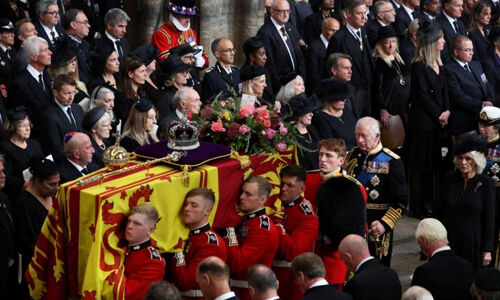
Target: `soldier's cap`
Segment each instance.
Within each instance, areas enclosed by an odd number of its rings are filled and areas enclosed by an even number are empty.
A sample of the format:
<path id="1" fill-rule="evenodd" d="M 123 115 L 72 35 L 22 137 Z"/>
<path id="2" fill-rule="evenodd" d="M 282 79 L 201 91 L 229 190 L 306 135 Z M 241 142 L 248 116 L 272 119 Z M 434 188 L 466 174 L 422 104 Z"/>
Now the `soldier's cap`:
<path id="1" fill-rule="evenodd" d="M 478 289 L 485 291 L 500 291 L 500 271 L 493 268 L 483 268 L 477 272 L 474 281 L 474 283 Z"/>
<path id="2" fill-rule="evenodd" d="M 488 149 L 486 140 L 481 137 L 476 133 L 470 133 L 466 134 L 459 138 L 453 152 L 454 157 L 467 153 L 474 151 L 484 154 L 486 154 Z"/>
<path id="3" fill-rule="evenodd" d="M 267 70 L 263 67 L 259 65 L 249 65 L 251 66 L 246 66 L 240 69 L 240 78 L 242 82 L 252 79 L 265 74 Z"/>
<path id="4" fill-rule="evenodd" d="M 349 94 L 349 88 L 348 84 L 344 80 L 333 78 L 329 79 L 325 79 L 321 81 L 318 87 L 315 91 L 315 95 L 321 100 L 325 102 L 333 100 L 339 100 L 346 99 Z"/>
<path id="5" fill-rule="evenodd" d="M 167 5 L 166 9 L 172 13 L 180 15 L 191 16 L 197 15 L 197 8 L 194 0 L 171 0 Z"/>
<path id="6" fill-rule="evenodd" d="M 9 31 L 14 31 L 14 27 L 12 23 L 9 19 L 5 18 L 0 18 L 0 32 Z"/>
<path id="7" fill-rule="evenodd" d="M 479 122 L 484 124 L 487 125 L 493 125 L 500 124 L 500 108 L 493 106 L 486 106 L 481 109 L 479 116 Z"/>

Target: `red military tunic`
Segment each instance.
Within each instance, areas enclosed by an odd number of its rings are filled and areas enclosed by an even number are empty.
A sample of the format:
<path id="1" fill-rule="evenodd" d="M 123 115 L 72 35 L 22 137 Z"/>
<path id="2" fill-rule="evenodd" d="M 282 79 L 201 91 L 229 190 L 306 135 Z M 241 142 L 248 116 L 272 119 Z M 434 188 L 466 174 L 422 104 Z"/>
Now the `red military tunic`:
<path id="1" fill-rule="evenodd" d="M 168 21 L 158 28 L 152 35 L 151 44 L 157 46 L 159 50 L 157 56 L 160 61 L 166 58 L 169 54 L 169 50 L 183 44 L 193 42 L 198 46 L 199 42 L 196 32 L 191 28 L 186 31 L 180 31 L 173 25 L 171 21 Z M 204 69 L 209 66 L 209 61 L 204 52 L 203 57 L 205 61 L 205 65 L 200 69 Z"/>
<path id="2" fill-rule="evenodd" d="M 255 264 L 262 264 L 271 267 L 275 256 L 279 246 L 279 231 L 273 223 L 270 217 L 265 214 L 265 208 L 244 216 L 244 220 L 237 231 L 237 243 L 230 236 L 224 239 L 228 245 L 228 264 L 231 271 L 231 284 L 237 296 L 242 300 L 249 300 L 251 299 L 247 289 L 248 269 Z"/>
<path id="3" fill-rule="evenodd" d="M 296 200 L 283 204 L 284 212 L 283 225 L 286 233 L 280 236 L 280 244 L 277 256 L 273 264 L 273 269 L 280 283 L 278 293 L 281 299 L 297 300 L 303 298 L 303 293 L 300 288 L 295 282 L 295 275 L 290 267 L 290 263 L 294 258 L 303 253 L 313 251 L 314 242 L 318 232 L 319 223 L 315 214 L 309 205 L 304 199 L 300 197 Z"/>
<path id="4" fill-rule="evenodd" d="M 125 289 L 126 293 L 125 298 L 127 300 L 143 299 L 143 297 L 146 293 L 150 284 L 162 280 L 165 272 L 165 261 L 154 247 L 155 245 L 154 241 L 149 240 L 141 244 L 130 247 L 128 247 L 125 259 Z"/>
<path id="5" fill-rule="evenodd" d="M 174 258 L 175 264 L 172 271 L 173 282 L 181 292 L 183 299 L 203 299 L 198 283 L 196 281 L 196 271 L 199 263 L 208 256 L 215 256 L 225 261 L 227 260 L 227 254 L 226 247 L 222 238 L 211 229 L 209 224 L 206 225 L 196 229 L 191 230 L 183 252 L 180 253 Z"/>

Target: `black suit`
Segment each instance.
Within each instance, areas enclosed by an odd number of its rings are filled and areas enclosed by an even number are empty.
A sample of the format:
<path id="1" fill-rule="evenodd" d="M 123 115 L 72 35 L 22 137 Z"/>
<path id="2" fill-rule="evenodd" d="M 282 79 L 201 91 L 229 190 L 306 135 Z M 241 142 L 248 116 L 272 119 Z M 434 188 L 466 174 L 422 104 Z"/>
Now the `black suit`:
<path id="1" fill-rule="evenodd" d="M 90 57 L 90 44 L 85 40 L 78 41 L 72 38 L 70 39 L 72 42 L 78 49 L 77 57 L 79 78 L 83 83 L 87 84 L 92 76 L 92 69 Z M 89 91 L 90 94 L 93 91 Z"/>
<path id="2" fill-rule="evenodd" d="M 326 51 L 325 45 L 320 37 L 317 37 L 309 46 L 308 51 L 306 57 L 306 90 L 309 95 L 313 93 L 318 84 L 321 80 L 322 74 L 327 71 L 324 63 Z"/>
<path id="3" fill-rule="evenodd" d="M 88 19 L 90 26 L 89 35 L 84 39 L 90 42 L 93 40 L 96 32 L 104 33 L 104 25 L 102 17 L 105 14 L 101 11 L 97 0 L 89 0 L 91 1 L 83 0 L 72 0 L 70 6 L 74 8 L 82 10 Z"/>
<path id="4" fill-rule="evenodd" d="M 69 162 L 67 158 L 65 158 L 59 162 L 58 167 L 59 172 L 60 176 L 60 183 L 61 185 L 65 183 L 76 179 L 85 175 L 82 172 L 78 171 L 76 167 L 72 164 Z M 91 172 L 95 171 L 97 169 L 92 168 L 92 164 L 87 165 L 87 169 Z"/>
<path id="5" fill-rule="evenodd" d="M 478 118 L 484 101 L 490 101 L 495 105 L 494 93 L 492 87 L 487 80 L 480 63 L 475 61 L 468 62 L 471 72 L 464 69 L 455 59 L 451 59 L 444 67 L 450 94 L 451 112 L 449 121 L 451 134 L 456 135 L 477 129 Z"/>
<path id="6" fill-rule="evenodd" d="M 230 66 L 231 70 L 231 74 L 228 74 L 226 70 L 217 62 L 213 67 L 206 71 L 203 79 L 202 86 L 202 92 L 201 97 L 204 102 L 210 98 L 217 95 L 223 91 L 229 91 L 229 88 L 233 88 L 236 93 L 239 93 L 241 82 L 240 77 L 240 73 L 239 69 L 233 66 Z"/>
<path id="7" fill-rule="evenodd" d="M 290 56 L 288 52 L 282 37 L 282 33 L 278 32 L 271 19 L 267 19 L 259 30 L 257 35 L 261 37 L 265 45 L 267 52 L 267 58 L 266 67 L 270 74 L 273 90 L 278 92 L 281 87 L 281 78 L 294 71 Z M 295 67 L 295 73 L 305 78 L 305 70 L 304 59 L 297 40 L 298 33 L 295 33 L 288 22 L 285 26 L 288 37 L 291 43 L 291 48 L 289 49 L 294 61 Z"/>
<path id="8" fill-rule="evenodd" d="M 361 27 L 361 34 L 362 38 L 363 50 L 360 49 L 360 42 L 351 33 L 345 25 L 336 34 L 331 37 L 326 53 L 325 58 L 326 58 L 333 53 L 342 53 L 349 54 L 352 58 L 352 77 L 350 83 L 358 89 L 362 89 L 365 94 L 364 98 L 366 102 L 365 102 L 362 115 L 369 115 L 371 108 L 371 94 L 370 94 L 374 70 L 374 63 L 371 54 L 371 49 L 369 45 L 365 29 Z"/>
<path id="9" fill-rule="evenodd" d="M 483 67 L 486 75 L 491 85 L 493 86 L 495 95 L 496 103 L 500 103 L 500 63 L 496 62 L 494 55 L 496 54 L 492 51 L 490 51 L 485 59 L 483 63 Z"/>
<path id="10" fill-rule="evenodd" d="M 306 291 L 302 300 L 329 300 L 333 299 L 337 300 L 349 300 L 353 298 L 350 295 L 339 291 L 334 286 L 329 284 L 330 285 L 315 286 L 317 287 L 310 288 Z"/>
<path id="11" fill-rule="evenodd" d="M 120 53 L 117 54 L 119 54 L 120 68 L 122 68 L 124 59 L 131 53 L 131 50 L 128 42 L 126 38 L 124 37 L 119 40 L 122 48 L 123 55 L 120 55 Z M 92 45 L 93 46 L 97 48 L 103 47 L 104 43 L 108 43 L 108 44 L 113 46 L 116 50 L 116 45 L 113 41 L 109 39 L 105 33 L 103 33 L 101 38 L 99 39 L 95 39 Z"/>
<path id="12" fill-rule="evenodd" d="M 82 108 L 77 104 L 72 104 L 71 106 L 72 114 L 76 122 L 75 126 L 71 124 L 66 113 L 55 103 L 47 108 L 43 114 L 43 121 L 44 119 L 43 127 L 44 131 L 43 132 L 42 146 L 46 155 L 51 154 L 54 156 L 55 160 L 60 161 L 65 158 L 62 142 L 65 134 L 72 131 L 82 131 L 82 124 L 84 116 Z"/>
<path id="13" fill-rule="evenodd" d="M 374 19 L 367 21 L 365 26 L 369 43 L 370 43 L 370 47 L 373 48 L 375 45 L 379 30 L 382 26 L 378 20 L 377 19 Z"/>
<path id="14" fill-rule="evenodd" d="M 304 28 L 304 41 L 309 45 L 322 33 L 321 30 L 322 23 L 325 18 L 322 11 L 316 11 L 307 17 L 305 21 Z M 329 16 L 336 19 L 341 23 L 341 19 L 338 13 L 331 12 Z"/>
<path id="15" fill-rule="evenodd" d="M 459 32 L 456 32 L 455 30 L 444 14 L 443 12 L 437 16 L 436 20 L 443 30 L 444 36 L 446 43 L 444 48 L 442 52 L 441 51 L 441 56 L 443 63 L 447 62 L 451 59 L 452 51 L 452 43 L 455 36 L 459 34 L 467 34 L 466 28 L 461 20 L 457 18 L 457 23 L 459 28 Z"/>
<path id="16" fill-rule="evenodd" d="M 38 21 L 34 23 L 35 28 L 38 32 L 37 36 L 42 38 L 46 40 L 51 51 L 54 51 L 54 45 L 39 21 Z M 56 40 L 60 39 L 64 34 L 64 30 L 60 24 L 58 24 L 52 29 L 57 32 L 58 36 Z"/>
<path id="17" fill-rule="evenodd" d="M 401 286 L 398 276 L 395 271 L 383 265 L 377 259 L 372 259 L 362 264 L 352 279 L 347 282 L 344 291 L 352 295 L 354 300 L 400 300 L 402 295 Z"/>
<path id="18" fill-rule="evenodd" d="M 400 41 L 399 50 L 400 55 L 404 62 L 406 66 L 411 66 L 412 61 L 415 53 L 416 47 L 411 40 L 407 37 L 406 37 Z"/>
<path id="19" fill-rule="evenodd" d="M 418 267 L 413 274 L 412 285 L 417 285 L 427 289 L 433 296 L 435 300 L 464 300 L 471 299 L 470 292 L 470 287 L 472 283 L 474 274 L 471 264 L 467 261 L 457 255 L 451 250 L 446 250 L 437 253 L 426 263 Z"/>
<path id="20" fill-rule="evenodd" d="M 488 52 L 490 44 L 488 36 L 489 36 L 490 29 L 487 25 L 484 29 L 485 35 L 482 34 L 477 28 L 471 31 L 470 31 L 468 35 L 472 42 L 473 42 L 474 54 L 473 58 L 474 60 L 482 62 L 488 56 Z"/>
<path id="21" fill-rule="evenodd" d="M 403 38 L 408 27 L 412 20 L 420 17 L 421 15 L 417 7 L 412 13 L 413 17 L 413 19 L 410 16 L 403 6 L 402 4 L 397 10 L 396 8 L 396 13 L 394 26 L 396 30 L 397 33 L 399 34 L 400 38 Z"/>
<path id="22" fill-rule="evenodd" d="M 26 68 L 13 80 L 13 81 L 9 89 L 9 107 L 16 107 L 24 105 L 27 113 L 34 125 L 34 129 L 32 133 L 33 138 L 40 138 L 40 133 L 42 120 L 41 116 L 43 111 L 52 104 L 53 98 L 50 81 L 51 82 L 49 75 L 45 70 L 43 73 L 44 82 L 45 86 L 45 90 L 43 90 L 37 79 L 32 76 Z"/>

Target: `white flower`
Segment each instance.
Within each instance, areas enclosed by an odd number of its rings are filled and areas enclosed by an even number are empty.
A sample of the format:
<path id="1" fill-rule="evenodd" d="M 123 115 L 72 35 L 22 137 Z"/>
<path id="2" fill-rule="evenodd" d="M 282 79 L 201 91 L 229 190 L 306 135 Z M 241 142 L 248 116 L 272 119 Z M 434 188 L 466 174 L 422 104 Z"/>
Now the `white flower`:
<path id="1" fill-rule="evenodd" d="M 497 174 L 500 170 L 500 168 L 497 163 L 494 164 L 490 167 L 492 168 L 490 168 L 493 174 Z"/>
<path id="2" fill-rule="evenodd" d="M 376 186 L 380 183 L 380 180 L 378 176 L 377 175 L 373 176 L 370 180 L 371 184 L 375 187 Z"/>
<path id="3" fill-rule="evenodd" d="M 373 200 L 377 199 L 379 195 L 378 191 L 374 190 L 372 190 L 369 194 L 370 198 Z"/>

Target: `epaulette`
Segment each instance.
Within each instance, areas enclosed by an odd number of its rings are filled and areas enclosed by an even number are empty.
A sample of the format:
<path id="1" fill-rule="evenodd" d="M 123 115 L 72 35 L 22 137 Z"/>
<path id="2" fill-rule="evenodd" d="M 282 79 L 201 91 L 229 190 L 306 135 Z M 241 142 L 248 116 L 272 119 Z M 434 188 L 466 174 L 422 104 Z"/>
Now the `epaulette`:
<path id="1" fill-rule="evenodd" d="M 400 156 L 395 153 L 391 150 L 387 148 L 383 148 L 383 151 L 390 156 L 395 159 L 400 159 Z"/>
<path id="2" fill-rule="evenodd" d="M 207 73 L 211 72 L 214 68 L 214 66 L 210 67 L 204 72 Z"/>
<path id="3" fill-rule="evenodd" d="M 265 229 L 269 230 L 270 226 L 270 222 L 269 217 L 265 215 L 261 215 L 260 218 L 260 227 Z"/>
<path id="4" fill-rule="evenodd" d="M 346 178 L 355 183 L 359 186 L 363 186 L 362 185 L 357 179 L 350 175 L 342 175 Z"/>
<path id="5" fill-rule="evenodd" d="M 307 215 L 313 215 L 313 212 L 309 206 L 305 203 L 302 203 L 301 202 L 300 207 L 306 216 Z"/>
<path id="6" fill-rule="evenodd" d="M 149 250 L 151 255 L 151 259 L 159 259 L 160 261 L 161 257 L 158 251 L 153 247 L 149 247 L 148 250 Z"/>
<path id="7" fill-rule="evenodd" d="M 208 231 L 204 234 L 206 234 L 208 238 L 208 241 L 206 241 L 210 244 L 214 244 L 218 245 L 219 244 L 216 234 L 212 232 Z"/>

